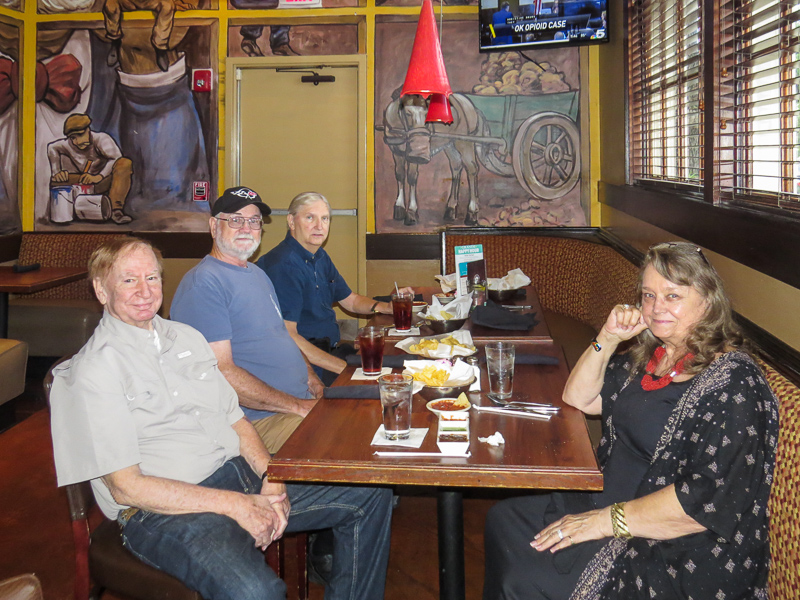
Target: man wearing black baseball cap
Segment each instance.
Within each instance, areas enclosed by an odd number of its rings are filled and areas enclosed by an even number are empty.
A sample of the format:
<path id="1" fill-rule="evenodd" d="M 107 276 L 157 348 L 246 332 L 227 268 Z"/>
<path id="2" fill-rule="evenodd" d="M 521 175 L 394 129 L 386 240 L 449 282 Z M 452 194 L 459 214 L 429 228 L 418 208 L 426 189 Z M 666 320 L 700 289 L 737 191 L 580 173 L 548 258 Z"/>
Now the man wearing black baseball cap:
<path id="1" fill-rule="evenodd" d="M 217 356 L 220 369 L 235 389 L 244 412 L 252 422 L 270 452 L 275 453 L 322 395 L 322 384 L 287 331 L 273 284 L 263 271 L 248 261 L 260 243 L 262 217 L 270 214 L 271 210 L 254 190 L 241 186 L 225 190 L 211 208 L 210 229 L 214 242 L 211 252 L 182 279 L 171 306 L 171 318 L 188 324 L 202 332 Z"/>
<path id="2" fill-rule="evenodd" d="M 249 188 L 242 186 L 226 189 L 222 195 L 215 202 L 211 210 L 211 214 L 215 217 L 221 213 L 233 214 L 250 205 L 256 206 L 260 211 L 262 216 L 267 216 L 271 214 L 271 210 L 269 206 L 265 204 L 257 192 Z"/>

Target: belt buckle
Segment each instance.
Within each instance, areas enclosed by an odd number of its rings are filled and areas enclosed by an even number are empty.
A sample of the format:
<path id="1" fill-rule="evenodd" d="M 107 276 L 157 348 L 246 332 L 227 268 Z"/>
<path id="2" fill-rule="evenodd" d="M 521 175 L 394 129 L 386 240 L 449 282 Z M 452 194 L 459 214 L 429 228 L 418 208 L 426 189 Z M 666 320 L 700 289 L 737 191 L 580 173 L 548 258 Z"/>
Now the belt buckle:
<path id="1" fill-rule="evenodd" d="M 119 514 L 117 519 L 120 524 L 124 526 L 140 509 L 133 507 L 129 507 L 129 508 L 122 510 Z"/>

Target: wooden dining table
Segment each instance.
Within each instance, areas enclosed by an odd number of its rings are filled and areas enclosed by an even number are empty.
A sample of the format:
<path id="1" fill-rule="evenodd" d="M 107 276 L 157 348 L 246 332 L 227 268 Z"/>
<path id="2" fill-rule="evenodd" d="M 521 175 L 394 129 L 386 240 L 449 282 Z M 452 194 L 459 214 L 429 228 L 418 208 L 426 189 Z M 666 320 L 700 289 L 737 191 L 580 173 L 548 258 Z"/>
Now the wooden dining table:
<path id="1" fill-rule="evenodd" d="M 543 313 L 537 290 L 532 284 L 521 289 L 512 299 L 502 302 L 502 306 L 514 307 L 514 313 L 525 314 L 534 314 L 537 322 L 531 330 L 506 330 L 494 329 L 475 324 L 469 318 L 462 328 L 470 332 L 474 339 L 484 339 L 529 342 L 542 342 L 549 343 L 553 341 Z M 390 331 L 394 320 L 392 315 L 378 314 L 371 317 L 368 324 L 383 327 Z M 441 292 L 439 287 L 430 286 L 415 288 L 415 292 L 422 296 L 424 302 L 430 304 L 433 294 Z M 434 333 L 422 318 L 416 313 L 412 321 L 412 327 L 419 327 L 421 336 L 428 336 Z M 408 337 L 404 335 L 396 337 Z"/>
<path id="2" fill-rule="evenodd" d="M 31 271 L 19 273 L 15 272 L 11 266 L 0 266 L 0 339 L 8 336 L 8 309 L 10 293 L 30 293 L 47 289 L 85 278 L 88 273 L 87 267 L 44 267 Z"/>
<path id="3" fill-rule="evenodd" d="M 362 399 L 322 399 L 312 410 L 273 458 L 268 468 L 269 481 L 430 486 L 437 488 L 440 583 L 440 599 L 461 600 L 465 597 L 462 490 L 466 488 L 503 488 L 549 490 L 602 490 L 603 481 L 583 414 L 562 402 L 561 395 L 568 371 L 561 349 L 551 342 L 533 341 L 515 342 L 517 355 L 533 354 L 559 358 L 558 365 L 518 364 L 515 369 L 514 391 L 526 394 L 529 400 L 559 406 L 559 412 L 548 421 L 528 417 L 470 411 L 470 457 L 381 457 L 374 455 L 378 447 L 369 445 L 382 422 L 381 401 Z M 429 429 L 418 452 L 439 452 L 436 444 L 438 417 L 426 408 L 426 400 L 419 393 L 413 396 L 412 427 Z M 470 402 L 481 406 L 492 406 L 487 394 L 488 382 L 485 364 L 481 368 L 481 391 L 469 393 Z M 375 382 L 350 381 L 356 367 L 348 366 L 333 385 L 369 385 Z M 495 447 L 478 440 L 501 432 L 506 443 Z M 486 339 L 475 339 L 475 344 L 481 357 Z M 389 353 L 400 353 L 390 342 L 385 350 Z M 381 446 L 382 450 L 404 450 Z"/>

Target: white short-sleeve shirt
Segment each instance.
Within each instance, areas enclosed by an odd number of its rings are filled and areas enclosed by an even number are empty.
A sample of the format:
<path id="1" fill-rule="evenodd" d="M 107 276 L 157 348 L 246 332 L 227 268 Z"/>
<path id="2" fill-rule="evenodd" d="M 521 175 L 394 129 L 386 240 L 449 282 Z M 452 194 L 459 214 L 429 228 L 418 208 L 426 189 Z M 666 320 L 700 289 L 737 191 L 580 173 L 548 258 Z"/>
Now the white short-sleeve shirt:
<path id="1" fill-rule="evenodd" d="M 244 417 L 236 393 L 218 369 L 216 357 L 201 334 L 189 326 L 155 317 L 152 331 L 131 326 L 106 313 L 91 339 L 77 355 L 56 369 L 51 398 L 51 424 L 58 484 L 62 486 L 90 479 L 101 510 L 113 520 L 124 507 L 116 503 L 100 477 L 136 464 L 144 475 L 163 477 L 195 484 L 207 478 L 228 460 L 239 455 L 239 437 L 231 425 Z"/>

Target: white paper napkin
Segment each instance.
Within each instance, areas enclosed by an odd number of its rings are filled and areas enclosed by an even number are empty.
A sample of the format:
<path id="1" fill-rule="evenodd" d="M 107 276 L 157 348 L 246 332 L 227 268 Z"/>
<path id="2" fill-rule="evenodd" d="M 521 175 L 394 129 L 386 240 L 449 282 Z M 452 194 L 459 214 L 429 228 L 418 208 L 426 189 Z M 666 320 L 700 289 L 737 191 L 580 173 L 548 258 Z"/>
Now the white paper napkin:
<path id="1" fill-rule="evenodd" d="M 505 439 L 499 431 L 487 437 L 479 437 L 478 439 L 480 442 L 487 443 L 492 446 L 497 446 L 505 444 Z"/>
<path id="2" fill-rule="evenodd" d="M 440 284 L 441 289 L 443 293 L 448 293 L 456 290 L 457 286 L 457 281 L 458 277 L 456 273 L 444 275 L 436 275 L 435 278 Z"/>
<path id="3" fill-rule="evenodd" d="M 487 287 L 491 290 L 497 290 L 518 289 L 530 285 L 531 280 L 521 269 L 518 268 L 510 270 L 504 278 L 487 278 Z"/>
<path id="4" fill-rule="evenodd" d="M 350 379 L 353 380 L 376 380 L 382 375 L 388 374 L 392 372 L 392 367 L 382 367 L 381 371 L 378 375 L 370 376 L 364 374 L 362 367 L 357 367 L 354 372 Z"/>
<path id="5" fill-rule="evenodd" d="M 390 440 L 385 437 L 385 430 L 382 423 L 377 430 L 372 440 L 371 445 L 376 446 L 389 446 L 415 448 L 420 447 L 428 431 L 428 428 L 412 428 L 410 432 L 409 437 L 403 440 Z"/>
<path id="6" fill-rule="evenodd" d="M 393 327 L 388 330 L 386 334 L 388 336 L 395 337 L 420 336 L 420 327 L 412 327 L 409 331 L 405 332 L 398 332 L 396 328 Z"/>
<path id="7" fill-rule="evenodd" d="M 448 313 L 452 319 L 460 319 L 468 317 L 472 306 L 472 293 L 463 295 L 448 302 L 444 305 L 434 296 L 425 313 L 420 313 L 420 317 L 441 320 L 445 320 L 441 313 L 444 311 Z"/>
<path id="8" fill-rule="evenodd" d="M 475 366 L 473 368 L 476 380 L 474 382 L 469 388 L 469 392 L 481 392 L 481 383 L 480 379 L 481 375 L 479 367 Z"/>

